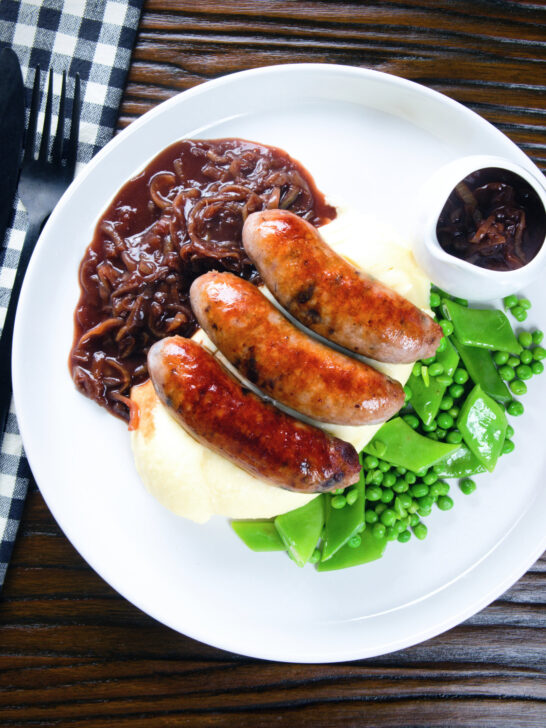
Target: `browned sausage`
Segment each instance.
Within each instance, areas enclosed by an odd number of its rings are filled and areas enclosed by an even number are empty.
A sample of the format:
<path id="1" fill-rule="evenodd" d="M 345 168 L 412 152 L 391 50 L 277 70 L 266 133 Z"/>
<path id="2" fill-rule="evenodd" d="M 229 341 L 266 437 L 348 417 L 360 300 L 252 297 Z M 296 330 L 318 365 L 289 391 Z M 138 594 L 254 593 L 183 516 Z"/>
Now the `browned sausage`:
<path id="1" fill-rule="evenodd" d="M 275 297 L 294 317 L 320 335 L 354 352 L 381 361 L 397 363 L 407 363 L 434 355 L 443 334 L 440 326 L 405 298 L 351 265 L 326 244 L 312 225 L 292 213 L 282 210 L 268 210 L 251 214 L 243 226 L 243 242 L 245 250 L 256 266 L 264 281 Z"/>
<path id="2" fill-rule="evenodd" d="M 250 381 L 269 396 L 299 412 L 320 421 L 344 425 L 359 425 L 383 422 L 397 412 L 404 404 L 404 392 L 400 384 L 364 363 L 343 354 L 319 342 L 292 324 L 254 285 L 230 273 L 209 272 L 194 281 L 189 292 L 192 308 L 201 326 L 230 362 Z"/>
<path id="3" fill-rule="evenodd" d="M 360 468 L 358 456 L 353 446 L 318 429 L 289 416 L 242 387 L 209 352 L 193 341 L 176 336 L 163 339 L 153 345 L 148 354 L 148 367 L 154 387 L 159 397 L 182 427 L 202 444 L 225 457 L 252 475 L 284 488 L 299 492 L 320 492 L 348 486 L 358 480 Z"/>

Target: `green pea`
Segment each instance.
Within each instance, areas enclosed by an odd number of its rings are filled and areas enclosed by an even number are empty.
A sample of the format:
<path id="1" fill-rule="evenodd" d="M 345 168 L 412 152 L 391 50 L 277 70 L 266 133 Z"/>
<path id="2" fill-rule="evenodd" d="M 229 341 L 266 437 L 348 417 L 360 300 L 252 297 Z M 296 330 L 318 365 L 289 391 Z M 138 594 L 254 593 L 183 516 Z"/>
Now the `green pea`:
<path id="1" fill-rule="evenodd" d="M 413 429 L 417 429 L 419 425 L 419 420 L 416 416 L 411 414 L 407 414 L 402 417 L 403 420 Z"/>
<path id="2" fill-rule="evenodd" d="M 420 517 L 427 517 L 431 515 L 432 510 L 432 506 L 430 506 L 425 507 L 420 507 L 417 509 L 417 513 L 418 513 Z"/>
<path id="3" fill-rule="evenodd" d="M 375 505 L 374 509 L 377 515 L 380 517 L 381 515 L 387 507 L 386 503 L 380 502 Z"/>
<path id="4" fill-rule="evenodd" d="M 413 393 L 410 386 L 407 384 L 403 387 L 405 395 L 405 400 L 406 402 L 410 400 L 411 400 Z"/>
<path id="5" fill-rule="evenodd" d="M 470 494 L 476 490 L 476 485 L 475 481 L 470 478 L 465 478 L 460 481 L 459 486 L 460 490 L 466 495 Z"/>
<path id="6" fill-rule="evenodd" d="M 433 498 L 429 495 L 427 495 L 417 500 L 420 509 L 431 509 L 434 502 Z"/>
<path id="7" fill-rule="evenodd" d="M 511 310 L 511 312 L 516 320 L 520 322 L 523 322 L 527 317 L 527 313 L 525 309 L 520 306 L 514 306 Z"/>
<path id="8" fill-rule="evenodd" d="M 508 404 L 507 409 L 508 414 L 515 416 L 521 416 L 524 412 L 524 407 L 522 403 L 518 401 L 513 401 Z"/>
<path id="9" fill-rule="evenodd" d="M 366 510 L 364 518 L 365 518 L 366 523 L 372 525 L 377 522 L 379 518 L 377 514 L 374 510 Z"/>
<path id="10" fill-rule="evenodd" d="M 412 498 L 409 494 L 405 493 L 398 496 L 397 501 L 399 501 L 402 507 L 406 510 L 411 506 L 412 502 Z"/>
<path id="11" fill-rule="evenodd" d="M 346 497 L 346 501 L 348 505 L 353 505 L 356 501 L 358 498 L 358 492 L 356 488 L 351 488 L 347 493 L 345 497 Z"/>
<path id="12" fill-rule="evenodd" d="M 440 495 L 446 495 L 449 493 L 450 487 L 448 483 L 444 481 L 438 481 L 437 486 L 438 486 Z"/>
<path id="13" fill-rule="evenodd" d="M 454 384 L 449 387 L 449 393 L 452 398 L 457 399 L 462 396 L 464 392 L 464 388 L 462 385 L 458 384 Z"/>
<path id="14" fill-rule="evenodd" d="M 411 486 L 409 490 L 411 494 L 414 498 L 421 498 L 427 495 L 429 491 L 429 489 L 427 485 L 423 483 L 418 483 Z"/>
<path id="15" fill-rule="evenodd" d="M 444 373 L 444 369 L 442 365 L 438 362 L 434 362 L 436 363 L 431 364 L 429 368 L 429 375 L 433 377 L 436 377 Z"/>
<path id="16" fill-rule="evenodd" d="M 510 309 L 517 305 L 518 301 L 518 299 L 516 295 L 512 294 L 507 296 L 503 299 L 503 301 L 505 309 Z"/>
<path id="17" fill-rule="evenodd" d="M 407 543 L 411 538 L 411 532 L 408 530 L 404 530 L 398 534 L 397 539 L 400 543 Z"/>
<path id="18" fill-rule="evenodd" d="M 451 377 L 446 374 L 443 374 L 436 376 L 436 382 L 446 387 L 449 387 L 453 382 L 453 381 L 452 377 Z"/>
<path id="19" fill-rule="evenodd" d="M 506 430 L 506 438 L 512 438 L 515 432 L 513 427 L 509 424 L 508 423 Z"/>
<path id="20" fill-rule="evenodd" d="M 440 306 L 441 302 L 441 298 L 439 294 L 435 292 L 431 292 L 429 301 L 431 309 L 432 308 L 436 308 Z"/>
<path id="21" fill-rule="evenodd" d="M 421 360 L 423 365 L 429 366 L 430 365 L 435 362 L 435 357 L 433 356 Z"/>
<path id="22" fill-rule="evenodd" d="M 394 496 L 394 494 L 393 490 L 388 488 L 384 488 L 382 491 L 381 500 L 384 503 L 389 503 L 393 500 Z"/>
<path id="23" fill-rule="evenodd" d="M 441 401 L 440 404 L 440 409 L 443 410 L 448 410 L 452 408 L 454 404 L 454 399 L 450 396 L 444 396 Z M 454 386 L 461 386 L 459 385 L 451 385 Z"/>
<path id="24" fill-rule="evenodd" d="M 469 375 L 466 370 L 461 368 L 457 368 L 454 373 L 453 376 L 455 383 L 460 384 L 464 384 L 469 380 Z"/>
<path id="25" fill-rule="evenodd" d="M 381 523 L 377 523 L 373 525 L 372 530 L 372 535 L 377 538 L 382 540 L 385 536 L 386 532 L 386 527 Z"/>
<path id="26" fill-rule="evenodd" d="M 446 429 L 438 428 L 435 432 L 436 435 L 439 440 L 443 440 L 445 437 L 447 433 L 447 431 Z"/>
<path id="27" fill-rule="evenodd" d="M 534 375 L 543 373 L 544 369 L 544 365 L 539 361 L 533 361 L 532 365 L 531 363 L 531 368 L 533 372 Z"/>
<path id="28" fill-rule="evenodd" d="M 445 336 L 450 336 L 453 332 L 454 328 L 452 322 L 448 320 L 444 319 L 443 319 L 438 322 L 441 327 Z"/>
<path id="29" fill-rule="evenodd" d="M 405 480 L 400 478 L 396 482 L 392 487 L 393 491 L 398 494 L 400 493 L 404 493 L 409 489 L 409 485 L 408 484 Z"/>
<path id="30" fill-rule="evenodd" d="M 493 354 L 493 359 L 495 363 L 497 366 L 501 366 L 505 364 L 508 360 L 509 356 L 509 352 L 500 351 L 498 351 Z"/>
<path id="31" fill-rule="evenodd" d="M 506 438 L 503 445 L 501 452 L 501 454 L 508 454 L 512 452 L 515 448 L 515 445 L 513 441 L 507 438 Z"/>
<path id="32" fill-rule="evenodd" d="M 518 336 L 518 341 L 523 348 L 529 348 L 533 342 L 533 338 L 531 333 L 527 331 L 522 331 Z"/>
<path id="33" fill-rule="evenodd" d="M 392 472 L 387 472 L 384 476 L 382 485 L 387 488 L 389 488 L 393 486 L 396 482 L 397 478 L 396 474 Z"/>
<path id="34" fill-rule="evenodd" d="M 423 523 L 419 521 L 412 529 L 415 536 L 420 540 L 424 540 L 428 533 L 428 529 Z"/>
<path id="35" fill-rule="evenodd" d="M 500 367 L 498 371 L 501 378 L 509 382 L 515 378 L 515 371 L 511 366 L 505 365 Z"/>
<path id="36" fill-rule="evenodd" d="M 438 475 L 434 472 L 430 472 L 429 470 L 429 472 L 425 474 L 422 480 L 425 485 L 431 485 L 436 482 L 438 481 Z"/>
<path id="37" fill-rule="evenodd" d="M 352 536 L 347 543 L 347 545 L 351 548 L 356 548 L 360 546 L 361 542 L 361 536 L 357 534 L 353 536 Z"/>
<path id="38" fill-rule="evenodd" d="M 511 390 L 516 396 L 520 396 L 527 393 L 527 385 L 522 381 L 516 379 L 511 381 L 509 386 Z"/>
<path id="39" fill-rule="evenodd" d="M 437 501 L 437 505 L 440 510 L 445 511 L 449 510 L 453 507 L 454 503 L 453 499 L 448 496 L 440 496 Z"/>
<path id="40" fill-rule="evenodd" d="M 408 471 L 404 476 L 404 481 L 408 484 L 412 484 L 416 482 L 417 478 L 416 474 L 410 471 Z"/>
<path id="41" fill-rule="evenodd" d="M 391 470 L 391 466 L 388 462 L 384 461 L 379 461 L 378 465 L 378 469 L 382 472 L 385 473 Z"/>
<path id="42" fill-rule="evenodd" d="M 412 528 L 419 523 L 420 519 L 416 513 L 413 514 L 409 516 L 409 526 Z"/>
<path id="43" fill-rule="evenodd" d="M 396 471 L 399 475 L 403 475 L 407 472 L 407 468 L 406 468 L 402 466 L 398 466 L 396 467 Z"/>
<path id="44" fill-rule="evenodd" d="M 443 412 L 438 415 L 437 420 L 438 425 L 442 428 L 446 430 L 450 429 L 454 423 L 453 418 L 447 412 Z"/>
<path id="45" fill-rule="evenodd" d="M 444 336 L 440 341 L 440 342 L 436 350 L 436 354 L 443 352 L 447 347 L 447 340 Z"/>
<path id="46" fill-rule="evenodd" d="M 535 330 L 532 334 L 532 339 L 534 344 L 537 345 L 541 344 L 542 341 L 544 337 L 544 333 L 540 330 Z"/>
<path id="47" fill-rule="evenodd" d="M 452 430 L 447 433 L 446 437 L 446 441 L 451 444 L 458 444 L 462 442 L 462 434 L 457 430 Z"/>
<path id="48" fill-rule="evenodd" d="M 437 424 L 435 420 L 432 421 L 432 422 L 426 425 L 424 423 L 422 426 L 423 431 L 429 433 L 434 432 L 437 428 Z"/>
<path id="49" fill-rule="evenodd" d="M 347 501 L 346 497 L 342 495 L 337 495 L 331 498 L 331 500 L 330 505 L 331 503 L 332 508 L 336 509 L 340 509 L 346 506 Z"/>
<path id="50" fill-rule="evenodd" d="M 380 519 L 381 523 L 386 526 L 392 526 L 396 519 L 396 514 L 394 510 L 388 508 L 381 514 Z"/>
<path id="51" fill-rule="evenodd" d="M 537 346 L 532 351 L 534 360 L 536 361 L 540 361 L 546 358 L 546 351 L 543 347 Z"/>
<path id="52" fill-rule="evenodd" d="M 520 380 L 526 380 L 531 378 L 533 374 L 532 369 L 528 365 L 522 364 L 516 368 L 516 373 Z"/>
<path id="53" fill-rule="evenodd" d="M 454 419 L 455 420 L 458 416 L 460 412 L 460 408 L 456 406 L 455 406 L 448 410 L 448 412 Z"/>
<path id="54" fill-rule="evenodd" d="M 377 468 L 378 464 L 378 462 L 377 458 L 371 455 L 367 455 L 364 459 L 364 463 L 365 467 L 369 470 L 373 470 Z"/>
<path id="55" fill-rule="evenodd" d="M 533 354 L 531 350 L 525 349 L 520 355 L 520 359 L 522 363 L 522 364 L 526 365 L 530 364 L 533 360 Z"/>
<path id="56" fill-rule="evenodd" d="M 427 438 L 434 441 L 438 441 L 439 440 L 439 436 L 437 432 L 438 431 L 432 431 L 434 432 L 427 433 Z"/>
<path id="57" fill-rule="evenodd" d="M 519 357 L 514 356 L 510 356 L 508 360 L 507 365 L 510 367 L 515 368 L 520 365 L 520 361 Z"/>
<path id="58" fill-rule="evenodd" d="M 398 533 L 397 529 L 395 527 L 391 526 L 387 527 L 385 535 L 387 541 L 392 541 L 396 540 Z"/>
<path id="59" fill-rule="evenodd" d="M 435 501 L 441 494 L 441 487 L 439 487 L 436 483 L 432 485 L 431 485 L 429 489 L 429 496 L 431 496 Z"/>
<path id="60" fill-rule="evenodd" d="M 382 491 L 380 487 L 372 485 L 372 486 L 366 488 L 366 499 L 372 502 L 378 501 L 381 499 Z"/>
<path id="61" fill-rule="evenodd" d="M 532 305 L 529 299 L 525 298 L 520 298 L 518 302 L 518 305 L 525 310 L 529 310 L 532 306 Z"/>

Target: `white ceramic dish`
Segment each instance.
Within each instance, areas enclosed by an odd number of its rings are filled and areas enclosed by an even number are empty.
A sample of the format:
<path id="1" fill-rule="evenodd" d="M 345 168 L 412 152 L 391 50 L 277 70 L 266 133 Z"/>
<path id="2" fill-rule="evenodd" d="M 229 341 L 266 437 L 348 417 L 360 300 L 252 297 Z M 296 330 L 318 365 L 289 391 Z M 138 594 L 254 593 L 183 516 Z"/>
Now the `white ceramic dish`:
<path id="1" fill-rule="evenodd" d="M 202 527 L 171 515 L 145 491 L 135 472 L 124 425 L 75 391 L 66 364 L 72 340 L 73 309 L 79 294 L 76 270 L 99 214 L 121 184 L 158 151 L 181 136 L 218 138 L 233 135 L 279 146 L 301 161 L 313 174 L 320 189 L 387 220 L 407 233 L 411 210 L 408 190 L 415 189 L 438 168 L 458 156 L 481 153 L 501 155 L 532 169 L 531 163 L 507 138 L 469 110 L 430 90 L 392 76 L 353 68 L 322 65 L 269 67 L 229 76 L 193 89 L 157 107 L 120 134 L 86 167 L 62 199 L 45 228 L 31 262 L 21 296 L 16 324 L 13 360 L 15 402 L 27 455 L 47 504 L 72 543 L 99 574 L 130 601 L 165 624 L 192 637 L 227 650 L 268 659 L 303 662 L 342 661 L 378 655 L 420 642 L 451 627 L 492 601 L 522 575 L 545 548 L 546 458 L 540 435 L 546 400 L 546 382 L 532 379 L 524 416 L 516 422 L 516 453 L 502 460 L 494 475 L 479 476 L 479 490 L 469 498 L 454 490 L 455 508 L 447 514 L 437 511 L 428 519 L 429 535 L 426 541 L 390 545 L 383 560 L 359 568 L 320 574 L 310 567 L 300 570 L 282 554 L 252 554 L 234 535 L 225 519 L 214 519 Z M 537 284 L 526 292 L 534 302 L 530 324 L 546 320 L 546 291 Z"/>
<path id="2" fill-rule="evenodd" d="M 506 272 L 492 271 L 472 264 L 448 254 L 441 248 L 436 235 L 436 228 L 439 216 L 449 195 L 458 183 L 471 173 L 483 168 L 501 168 L 519 175 L 534 189 L 546 211 L 546 187 L 543 175 L 536 169 L 537 174 L 510 159 L 498 156 L 481 154 L 461 157 L 446 164 L 433 173 L 416 195 L 416 224 L 412 235 L 414 249 L 417 260 L 425 272 L 444 290 L 454 295 L 479 301 L 487 301 L 497 297 L 503 297 L 530 284 L 544 274 L 546 267 L 546 245 L 542 245 L 534 259 L 521 268 Z"/>

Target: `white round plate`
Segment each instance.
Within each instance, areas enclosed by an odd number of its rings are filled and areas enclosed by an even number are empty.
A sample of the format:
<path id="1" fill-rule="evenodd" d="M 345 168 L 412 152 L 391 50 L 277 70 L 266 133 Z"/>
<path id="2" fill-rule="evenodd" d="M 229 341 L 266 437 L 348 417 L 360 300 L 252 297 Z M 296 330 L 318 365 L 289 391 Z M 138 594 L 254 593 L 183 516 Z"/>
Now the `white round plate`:
<path id="1" fill-rule="evenodd" d="M 135 472 L 125 425 L 75 391 L 67 368 L 73 333 L 73 311 L 79 295 L 77 269 L 98 217 L 118 188 L 161 149 L 182 137 L 240 137 L 280 147 L 307 166 L 322 191 L 394 225 L 406 234 L 414 203 L 412 192 L 439 166 L 463 154 L 501 154 L 532 169 L 533 165 L 505 136 L 475 114 L 442 95 L 406 80 L 372 71 L 330 65 L 288 65 L 238 73 L 201 85 L 158 106 L 112 140 L 79 175 L 55 210 L 41 236 L 26 277 L 17 315 L 13 360 L 15 402 L 27 457 L 45 500 L 66 535 L 91 566 L 129 601 L 171 628 L 225 650 L 266 659 L 300 662 L 333 662 L 379 655 L 418 643 L 457 624 L 491 602 L 522 575 L 546 547 L 545 449 L 541 432 L 546 402 L 546 383 L 538 377 L 530 381 L 525 415 L 514 421 L 516 452 L 502 459 L 493 475 L 480 476 L 477 492 L 468 498 L 452 488 L 456 507 L 448 513 L 436 510 L 427 520 L 429 535 L 425 542 L 390 543 L 383 559 L 362 567 L 320 574 L 311 567 L 299 569 L 282 553 L 257 554 L 248 550 L 221 517 L 201 527 L 169 513 L 147 493 Z M 539 283 L 526 291 L 534 304 L 528 324 L 545 324 L 546 292 Z"/>

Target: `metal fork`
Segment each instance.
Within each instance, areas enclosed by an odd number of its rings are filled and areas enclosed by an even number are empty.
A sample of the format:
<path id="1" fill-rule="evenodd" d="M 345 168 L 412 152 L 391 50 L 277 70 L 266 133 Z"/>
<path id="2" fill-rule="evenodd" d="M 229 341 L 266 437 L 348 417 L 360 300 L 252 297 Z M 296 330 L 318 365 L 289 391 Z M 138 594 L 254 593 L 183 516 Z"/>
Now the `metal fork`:
<path id="1" fill-rule="evenodd" d="M 44 224 L 73 178 L 76 164 L 80 113 L 80 77 L 76 74 L 69 140 L 64 143 L 64 134 L 66 91 L 66 75 L 63 71 L 57 128 L 50 156 L 49 149 L 51 129 L 53 93 L 53 73 L 50 69 L 44 123 L 38 157 L 35 156 L 37 123 L 40 104 L 41 71 L 36 67 L 28 126 L 25 137 L 25 146 L 18 189 L 19 195 L 28 213 L 29 225 L 22 248 L 0 341 L 0 443 L 2 438 L 11 400 L 11 350 L 16 309 L 22 284 L 30 258 Z"/>

